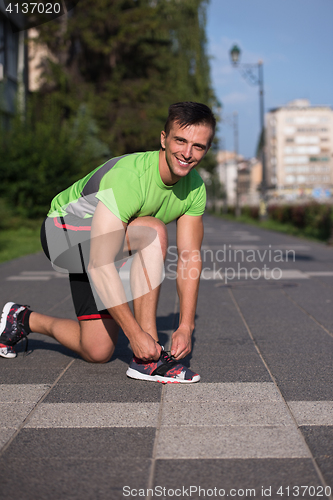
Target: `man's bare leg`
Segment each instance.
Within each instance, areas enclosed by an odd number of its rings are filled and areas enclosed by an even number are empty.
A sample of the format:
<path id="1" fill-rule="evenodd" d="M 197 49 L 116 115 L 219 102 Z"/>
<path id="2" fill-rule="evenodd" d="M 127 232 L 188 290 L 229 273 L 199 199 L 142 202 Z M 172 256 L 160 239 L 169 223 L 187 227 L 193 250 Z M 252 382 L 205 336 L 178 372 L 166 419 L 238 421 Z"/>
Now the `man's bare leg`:
<path id="1" fill-rule="evenodd" d="M 163 223 L 150 217 L 134 220 L 130 225 L 133 229 L 131 238 L 131 227 L 128 232 L 127 240 L 137 252 L 133 265 L 133 285 L 135 289 L 135 316 L 140 326 L 156 340 L 158 340 L 156 328 L 156 313 L 163 262 L 167 249 L 167 240 L 166 229 Z M 113 319 L 88 320 L 79 322 L 69 319 L 56 318 L 32 311 L 29 318 L 29 324 L 31 331 L 49 336 L 80 355 L 87 361 L 100 363 L 108 361 L 113 354 L 117 340 L 119 327 Z M 144 228 L 148 228 L 148 236 Z"/>
<path id="2" fill-rule="evenodd" d="M 108 361 L 111 357 L 114 351 L 117 342 L 119 327 L 113 319 L 103 319 L 80 321 L 80 322 L 69 319 L 56 318 L 35 312 L 32 312 L 29 319 L 29 326 L 33 332 L 40 333 L 51 337 L 57 340 L 61 344 L 77 353 L 87 361 L 101 363 Z"/>
<path id="3" fill-rule="evenodd" d="M 158 342 L 158 336 L 156 324 L 156 314 L 164 264 L 167 251 L 167 233 L 165 225 L 157 219 L 150 217 L 144 217 L 137 219 L 130 224 L 129 231 L 129 236 L 131 241 L 131 227 L 138 228 L 143 227 L 153 228 L 156 232 L 156 237 L 152 243 L 146 246 L 144 236 L 142 242 L 133 241 L 137 246 L 137 252 L 133 260 L 131 271 L 131 285 L 133 296 L 134 315 L 141 328 L 152 336 Z"/>

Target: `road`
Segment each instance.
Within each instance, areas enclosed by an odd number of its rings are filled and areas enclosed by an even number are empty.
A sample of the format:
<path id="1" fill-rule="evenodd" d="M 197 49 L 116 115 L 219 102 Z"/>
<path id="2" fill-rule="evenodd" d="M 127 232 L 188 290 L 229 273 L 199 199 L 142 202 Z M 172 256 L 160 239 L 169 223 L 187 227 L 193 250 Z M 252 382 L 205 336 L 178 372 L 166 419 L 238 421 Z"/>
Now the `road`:
<path id="1" fill-rule="evenodd" d="M 0 358 L 2 427 L 0 433 L 0 498 L 14 500 L 65 499 L 96 500 L 132 498 L 273 498 L 332 498 L 333 476 L 333 249 L 322 244 L 222 220 L 206 215 L 203 251 L 204 269 L 202 275 L 192 353 L 184 362 L 201 375 L 201 383 L 190 385 L 165 385 L 128 379 L 125 374 L 131 355 L 127 339 L 122 334 L 113 359 L 105 365 L 88 364 L 51 339 L 35 333 L 29 336 L 29 354 L 25 356 L 20 343 L 18 357 L 12 360 Z M 60 317 L 74 317 L 67 277 L 54 272 L 43 254 L 36 254 L 0 265 L 1 303 L 10 300 L 30 305 L 33 310 Z M 158 327 L 162 341 L 167 347 L 178 320 L 178 305 L 175 281 L 175 224 L 169 226 L 169 252 L 158 312 Z"/>

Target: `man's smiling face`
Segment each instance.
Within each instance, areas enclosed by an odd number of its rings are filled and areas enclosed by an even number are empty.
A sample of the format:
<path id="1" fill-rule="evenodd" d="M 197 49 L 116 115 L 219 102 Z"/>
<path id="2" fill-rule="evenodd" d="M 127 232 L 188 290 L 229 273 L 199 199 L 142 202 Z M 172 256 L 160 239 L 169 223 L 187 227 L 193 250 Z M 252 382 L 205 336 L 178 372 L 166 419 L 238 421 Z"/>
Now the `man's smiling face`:
<path id="1" fill-rule="evenodd" d="M 212 136 L 212 130 L 210 126 L 202 124 L 192 125 L 186 127 L 182 127 L 176 122 L 174 122 L 167 136 L 163 130 L 161 134 L 161 144 L 164 151 L 165 159 L 160 157 L 160 172 L 162 180 L 165 184 L 174 184 L 181 178 L 185 176 L 194 168 L 198 165 L 209 149 Z"/>

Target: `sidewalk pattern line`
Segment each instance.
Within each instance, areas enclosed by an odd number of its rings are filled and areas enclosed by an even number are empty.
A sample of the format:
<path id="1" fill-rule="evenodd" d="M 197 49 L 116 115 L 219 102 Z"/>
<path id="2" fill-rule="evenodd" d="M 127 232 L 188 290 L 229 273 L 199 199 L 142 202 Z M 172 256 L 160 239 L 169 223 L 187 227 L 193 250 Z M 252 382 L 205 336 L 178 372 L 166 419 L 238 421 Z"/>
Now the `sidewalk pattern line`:
<path id="1" fill-rule="evenodd" d="M 222 267 L 214 270 L 206 269 L 201 273 L 201 280 L 226 280 L 231 281 L 246 278 L 251 274 L 251 278 L 255 280 L 260 278 L 261 279 L 276 281 L 283 280 L 308 279 L 312 277 L 322 276 L 333 277 L 333 271 L 304 271 L 293 269 L 264 270 L 256 266 L 254 270 L 250 268 L 246 271 L 237 272 L 237 270 L 229 267 L 225 273 Z M 45 271 L 24 271 L 17 275 L 11 275 L 6 278 L 7 281 L 48 281 L 52 279 L 68 278 L 68 274 L 63 274 L 52 271 L 49 272 Z M 123 280 L 129 279 L 130 275 L 130 271 L 122 271 L 120 274 Z M 164 277 L 168 278 L 175 279 L 175 273 L 166 273 Z"/>
<path id="2" fill-rule="evenodd" d="M 156 448 L 156 459 L 171 459 L 177 454 L 178 458 L 190 459 L 197 458 L 215 459 L 220 458 L 237 459 L 254 458 L 309 458 L 309 453 L 281 396 L 273 383 L 201 383 L 191 386 L 171 385 L 165 386 L 165 396 L 163 401 L 161 427 Z M 156 427 L 161 403 L 41 403 L 23 428 L 37 429 L 78 428 Z M 0 444 L 4 445 L 49 388 L 49 385 L 11 384 L 0 385 L 1 411 L 5 422 L 9 422 L 8 428 L 2 428 L 0 435 Z M 333 425 L 333 401 L 299 401 L 287 403 L 298 425 Z"/>

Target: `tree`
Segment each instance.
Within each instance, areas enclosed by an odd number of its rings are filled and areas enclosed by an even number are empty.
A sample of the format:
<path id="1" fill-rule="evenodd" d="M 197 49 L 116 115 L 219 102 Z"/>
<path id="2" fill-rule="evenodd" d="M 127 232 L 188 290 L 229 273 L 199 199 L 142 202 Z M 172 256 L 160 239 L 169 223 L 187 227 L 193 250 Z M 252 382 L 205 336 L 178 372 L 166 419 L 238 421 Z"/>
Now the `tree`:
<path id="1" fill-rule="evenodd" d="M 54 56 L 53 60 L 46 60 L 43 84 L 39 93 L 53 93 L 69 115 L 83 102 L 88 103 L 100 128 L 102 140 L 108 144 L 113 154 L 117 155 L 137 151 L 159 148 L 159 132 L 163 128 L 169 104 L 184 100 L 194 100 L 214 106 L 215 98 L 210 84 L 209 61 L 206 51 L 205 24 L 205 14 L 208 0 L 112 0 L 81 0 L 75 9 L 71 10 L 67 19 L 63 17 L 39 27 L 38 43 L 45 43 Z"/>

